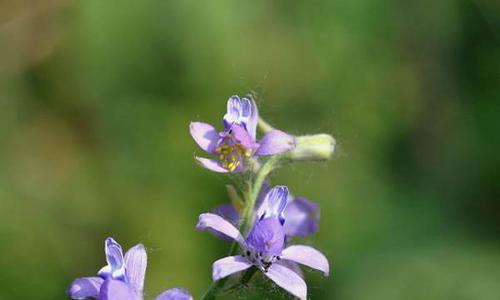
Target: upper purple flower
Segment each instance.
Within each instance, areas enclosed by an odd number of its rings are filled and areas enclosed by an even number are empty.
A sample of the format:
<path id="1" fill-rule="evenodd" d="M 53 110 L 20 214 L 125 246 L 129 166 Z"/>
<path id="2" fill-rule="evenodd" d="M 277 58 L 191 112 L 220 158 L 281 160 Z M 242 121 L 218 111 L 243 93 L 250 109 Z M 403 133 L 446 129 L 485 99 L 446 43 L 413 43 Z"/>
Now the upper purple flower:
<path id="1" fill-rule="evenodd" d="M 297 263 L 305 265 L 323 272 L 326 277 L 329 273 L 329 264 L 325 256 L 317 250 L 309 246 L 301 245 L 293 245 L 285 248 L 285 232 L 284 225 L 287 221 L 284 211 L 287 203 L 288 195 L 288 189 L 282 185 L 274 188 L 268 193 L 258 211 L 255 222 L 245 239 L 239 230 L 223 218 L 215 214 L 207 213 L 200 215 L 197 229 L 215 232 L 231 238 L 239 243 L 243 251 L 241 255 L 225 257 L 213 263 L 213 281 L 221 279 L 237 272 L 243 271 L 254 265 L 278 285 L 297 297 L 303 300 L 307 298 L 307 287 L 296 267 Z"/>
<path id="2" fill-rule="evenodd" d="M 200 147 L 208 153 L 218 156 L 218 160 L 196 157 L 199 163 L 204 167 L 210 170 L 221 173 L 232 172 L 240 172 L 245 170 L 247 158 L 254 156 L 272 155 L 284 152 L 292 149 L 295 145 L 295 138 L 292 136 L 279 130 L 271 130 L 257 142 L 256 132 L 258 120 L 258 110 L 254 100 L 246 97 L 240 99 L 237 95 L 229 98 L 227 105 L 227 112 L 223 118 L 224 131 L 218 132 L 214 127 L 209 124 L 201 122 L 192 122 L 190 125 L 190 132 L 193 138 Z"/>
<path id="3" fill-rule="evenodd" d="M 143 245 L 139 244 L 128 250 L 124 256 L 120 245 L 113 238 L 107 238 L 105 242 L 105 249 L 107 265 L 98 272 L 99 277 L 88 277 L 78 278 L 73 281 L 67 291 L 69 297 L 77 300 L 90 298 L 100 300 L 142 300 L 145 274 L 147 263 L 147 255 Z M 174 288 L 165 291 L 155 298 L 155 300 L 193 300 L 191 296 L 186 290 L 178 288 Z"/>

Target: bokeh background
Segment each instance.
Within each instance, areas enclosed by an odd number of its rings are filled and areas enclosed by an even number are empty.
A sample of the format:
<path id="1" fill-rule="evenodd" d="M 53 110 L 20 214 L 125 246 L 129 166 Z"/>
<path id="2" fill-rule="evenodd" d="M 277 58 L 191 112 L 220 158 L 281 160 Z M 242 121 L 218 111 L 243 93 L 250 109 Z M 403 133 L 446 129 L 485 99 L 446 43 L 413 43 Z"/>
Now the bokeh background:
<path id="1" fill-rule="evenodd" d="M 148 247 L 149 261 L 146 282 L 146 300 L 168 287 L 183 286 L 199 297 L 210 283 L 211 262 L 227 253 L 229 245 L 194 229 L 198 214 L 226 201 L 224 185 L 230 180 L 202 169 L 194 163 L 193 154 L 200 153 L 188 134 L 188 123 L 196 119 L 220 124 L 227 98 L 233 94 L 258 93 L 261 113 L 271 124 L 294 134 L 331 132 L 339 143 L 334 161 L 326 163 L 304 163 L 284 168 L 273 175 L 273 182 L 288 185 L 295 194 L 310 198 L 322 206 L 321 230 L 316 236 L 304 240 L 325 252 L 332 263 L 332 277 L 325 279 L 315 272 L 306 272 L 310 298 L 346 300 L 375 299 L 500 299 L 500 3 L 486 0 L 397 1 L 365 0 L 286 1 L 98 0 L 42 0 L 32 1 L 2 0 L 0 10 L 0 299 L 65 299 L 65 288 L 76 277 L 93 275 L 104 264 L 103 239 L 113 235 L 126 249 L 141 241 Z M 265 280 L 255 289 L 242 290 L 224 299 L 291 299 Z"/>

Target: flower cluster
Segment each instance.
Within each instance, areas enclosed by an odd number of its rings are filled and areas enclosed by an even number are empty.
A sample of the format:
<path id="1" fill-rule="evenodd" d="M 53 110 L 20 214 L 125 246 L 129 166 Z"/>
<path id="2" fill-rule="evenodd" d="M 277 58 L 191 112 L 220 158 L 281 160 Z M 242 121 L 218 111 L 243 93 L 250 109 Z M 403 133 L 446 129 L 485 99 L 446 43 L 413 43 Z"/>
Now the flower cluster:
<path id="1" fill-rule="evenodd" d="M 214 299 L 221 292 L 247 283 L 258 270 L 282 289 L 303 300 L 307 299 L 307 288 L 300 264 L 321 271 L 325 276 L 329 276 L 329 262 L 321 252 L 311 246 L 294 244 L 295 237 L 307 236 L 319 231 L 319 205 L 302 197 L 293 197 L 286 186 L 271 187 L 269 175 L 276 168 L 295 161 L 317 161 L 331 158 L 335 144 L 334 138 L 327 134 L 295 136 L 273 128 L 259 117 L 256 101 L 250 96 L 241 98 L 232 95 L 227 104 L 227 111 L 222 120 L 223 130 L 219 131 L 207 123 L 193 122 L 190 126 L 190 133 L 197 144 L 207 153 L 216 156 L 212 159 L 195 157 L 204 168 L 220 173 L 228 173 L 239 186 L 228 185 L 229 203 L 218 206 L 212 212 L 202 213 L 196 226 L 197 230 L 206 230 L 225 240 L 234 241 L 229 255 L 214 262 L 212 268 L 213 283 L 201 299 L 205 300 Z M 105 243 L 105 256 L 107 264 L 97 272 L 97 276 L 77 278 L 69 286 L 67 294 L 71 299 L 122 300 L 144 300 L 144 281 L 147 263 L 147 252 L 141 243 L 128 250 L 124 256 L 121 246 L 113 238 L 106 238 Z M 158 295 L 154 300 L 192 300 L 190 293 L 180 288 L 172 288 Z M 233 287 L 225 287 L 226 281 L 232 274 L 246 272 Z M 265 134 L 260 138 L 256 137 L 258 127 Z"/>
<path id="2" fill-rule="evenodd" d="M 244 272 L 251 277 L 255 270 L 259 270 L 276 284 L 300 299 L 307 299 L 307 288 L 299 265 L 304 265 L 323 272 L 326 277 L 329 273 L 329 262 L 322 253 L 311 246 L 293 244 L 293 238 L 297 236 L 307 236 L 318 231 L 319 215 L 318 205 L 304 198 L 291 196 L 286 186 L 277 186 L 270 188 L 268 176 L 275 168 L 295 160 L 322 160 L 330 158 L 334 148 L 334 139 L 328 135 L 296 137 L 271 127 L 259 118 L 256 103 L 250 96 L 242 98 L 233 95 L 228 101 L 227 112 L 223 118 L 223 130 L 219 132 L 209 124 L 198 122 L 191 123 L 190 132 L 196 143 L 206 152 L 217 156 L 217 159 L 195 158 L 201 165 L 209 170 L 221 173 L 233 173 L 245 182 L 239 192 L 231 185 L 230 192 L 231 203 L 219 206 L 209 213 L 200 214 L 196 229 L 208 231 L 225 240 L 232 240 L 236 245 L 228 256 L 215 261 L 212 268 L 213 282 L 221 282 L 206 294 L 210 300 L 227 277 L 235 273 Z M 256 133 L 260 124 L 265 134 L 258 140 Z"/>

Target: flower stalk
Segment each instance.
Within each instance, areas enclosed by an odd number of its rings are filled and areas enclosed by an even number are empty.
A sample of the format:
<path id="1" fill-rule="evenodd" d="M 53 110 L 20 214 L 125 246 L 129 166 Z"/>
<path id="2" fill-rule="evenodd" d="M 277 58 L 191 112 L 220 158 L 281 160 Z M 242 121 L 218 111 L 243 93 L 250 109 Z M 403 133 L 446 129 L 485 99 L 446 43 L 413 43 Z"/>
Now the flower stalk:
<path id="1" fill-rule="evenodd" d="M 259 116 L 256 104 L 252 97 L 241 99 L 237 96 L 232 96 L 227 102 L 227 112 L 223 117 L 224 131 L 218 131 L 208 124 L 194 121 L 190 126 L 191 135 L 198 145 L 209 154 L 215 155 L 217 158 L 196 158 L 202 166 L 212 171 L 222 173 L 230 173 L 238 184 L 239 192 L 231 186 L 227 187 L 230 204 L 218 206 L 213 212 L 201 214 L 196 229 L 208 231 L 223 239 L 233 241 L 228 256 L 215 261 L 212 266 L 212 276 L 213 282 L 201 299 L 212 300 L 222 293 L 231 292 L 248 283 L 258 270 L 276 284 L 302 300 L 307 299 L 307 287 L 299 264 L 321 271 L 328 277 L 329 265 L 327 258 L 319 251 L 307 245 L 293 245 L 291 238 L 295 236 L 306 236 L 314 233 L 318 230 L 319 218 L 319 209 L 318 205 L 304 198 L 292 196 L 286 186 L 279 185 L 272 188 L 268 179 L 272 171 L 284 165 L 297 161 L 325 161 L 332 157 L 335 147 L 335 140 L 328 134 L 305 135 L 296 137 L 273 127 Z M 236 272 L 243 272 L 237 281 L 227 288 L 227 279 Z M 256 132 L 257 127 L 263 134 L 259 139 Z"/>

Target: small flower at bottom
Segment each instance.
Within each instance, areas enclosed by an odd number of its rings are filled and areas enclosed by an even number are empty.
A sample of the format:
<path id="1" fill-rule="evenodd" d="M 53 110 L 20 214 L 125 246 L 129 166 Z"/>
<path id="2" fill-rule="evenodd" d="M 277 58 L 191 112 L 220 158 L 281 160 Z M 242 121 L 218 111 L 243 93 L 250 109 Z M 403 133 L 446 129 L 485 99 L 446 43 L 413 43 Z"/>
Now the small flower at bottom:
<path id="1" fill-rule="evenodd" d="M 279 186 L 271 190 L 266 198 L 265 202 L 247 236 L 243 237 L 239 230 L 223 218 L 215 214 L 207 213 L 200 215 L 197 229 L 217 232 L 238 242 L 243 250 L 241 255 L 225 257 L 213 263 L 213 280 L 216 281 L 232 274 L 246 270 L 252 266 L 256 266 L 260 270 L 275 283 L 300 299 L 307 299 L 307 288 L 306 284 L 295 268 L 297 263 L 305 265 L 323 272 L 326 277 L 329 273 L 329 264 L 325 256 L 317 250 L 309 246 L 303 245 L 294 245 L 285 247 L 285 231 L 284 226 L 286 219 L 283 213 L 288 199 L 288 188 Z"/>
<path id="2" fill-rule="evenodd" d="M 246 163 L 250 157 L 257 156 L 273 155 L 291 150 L 295 147 L 295 138 L 288 134 L 279 130 L 271 130 L 257 142 L 256 132 L 258 120 L 258 110 L 254 99 L 244 97 L 241 99 L 237 96 L 231 96 L 227 103 L 227 112 L 223 118 L 224 131 L 218 132 L 212 125 L 201 122 L 192 122 L 190 125 L 190 133 L 197 144 L 205 151 L 210 154 L 218 156 L 218 160 L 196 157 L 197 161 L 204 167 L 210 170 L 221 173 L 232 172 L 240 172 L 247 169 Z"/>
<path id="3" fill-rule="evenodd" d="M 105 242 L 105 250 L 107 265 L 98 272 L 98 277 L 84 277 L 75 279 L 71 284 L 67 291 L 69 297 L 76 300 L 86 299 L 90 298 L 100 300 L 142 300 L 145 274 L 147 263 L 147 256 L 146 251 L 143 245 L 139 244 L 128 250 L 124 257 L 121 246 L 112 238 L 107 238 Z M 154 299 L 157 300 L 192 300 L 191 295 L 185 290 L 177 288 L 173 288 L 165 291 Z"/>

